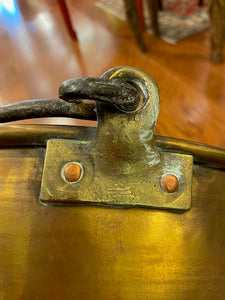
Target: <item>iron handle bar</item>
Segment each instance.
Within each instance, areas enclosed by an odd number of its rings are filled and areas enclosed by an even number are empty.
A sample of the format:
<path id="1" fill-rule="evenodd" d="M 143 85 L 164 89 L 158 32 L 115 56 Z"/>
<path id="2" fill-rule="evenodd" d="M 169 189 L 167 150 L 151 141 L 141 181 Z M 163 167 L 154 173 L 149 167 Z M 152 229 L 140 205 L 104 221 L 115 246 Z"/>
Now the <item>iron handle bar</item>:
<path id="1" fill-rule="evenodd" d="M 91 120 L 96 120 L 97 118 L 95 108 L 95 103 L 81 100 L 82 99 L 101 101 L 114 105 L 124 111 L 131 111 L 136 109 L 140 100 L 140 95 L 138 90 L 130 84 L 117 79 L 112 79 L 108 80 L 101 78 L 90 77 L 86 78 L 80 78 L 67 80 L 62 83 L 59 88 L 59 98 L 53 99 L 44 99 L 28 100 L 0 106 L 0 123 L 10 122 L 13 121 L 33 118 L 56 117 L 64 117 Z"/>

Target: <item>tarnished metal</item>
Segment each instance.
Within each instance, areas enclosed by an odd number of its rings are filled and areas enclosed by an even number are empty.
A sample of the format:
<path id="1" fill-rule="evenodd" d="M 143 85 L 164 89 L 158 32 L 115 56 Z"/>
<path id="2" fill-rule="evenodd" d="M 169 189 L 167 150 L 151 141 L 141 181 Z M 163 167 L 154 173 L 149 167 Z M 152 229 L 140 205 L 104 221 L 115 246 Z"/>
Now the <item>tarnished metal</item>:
<path id="1" fill-rule="evenodd" d="M 63 117 L 83 119 L 96 120 L 95 103 L 85 103 L 81 101 L 75 105 L 72 103 L 67 102 L 61 99 L 37 99 L 35 100 L 31 100 L 23 101 L 6 105 L 0 106 L 0 123 L 10 122 L 13 121 L 33 118 L 54 117 Z"/>
<path id="2" fill-rule="evenodd" d="M 96 127 L 91 127 L 52 125 L 8 125 L 0 126 L 0 148 L 13 147 L 45 147 L 49 139 L 83 140 L 84 141 L 90 140 L 94 138 L 96 131 Z M 155 135 L 155 143 L 158 149 L 164 152 L 168 152 L 192 155 L 195 163 L 200 163 L 206 165 L 211 165 L 212 167 L 225 168 L 225 150 L 220 148 L 194 142 L 163 136 Z"/>
<path id="3" fill-rule="evenodd" d="M 122 81 L 118 79 L 114 79 L 108 80 L 108 78 L 98 78 L 90 77 L 88 78 L 84 78 L 72 79 L 64 81 L 61 85 L 59 89 L 59 97 L 64 100 L 77 103 L 77 100 L 86 99 L 106 102 L 107 103 L 112 104 L 121 109 L 128 111 L 132 111 L 136 109 L 139 104 L 140 100 L 140 96 L 138 90 L 133 87 L 132 85 L 127 82 Z"/>
<path id="4" fill-rule="evenodd" d="M 155 167 L 137 163 L 133 165 L 128 162 L 126 166 L 120 167 L 117 161 L 111 160 L 104 156 L 101 160 L 96 159 L 97 156 L 91 145 L 83 142 L 75 142 L 63 140 L 50 140 L 47 146 L 40 199 L 43 202 L 51 203 L 90 204 L 115 205 L 129 207 L 151 207 L 165 209 L 182 210 L 186 210 L 190 208 L 191 202 L 192 164 L 192 157 L 188 155 L 166 153 L 160 152 L 160 163 Z M 80 182 L 72 184 L 65 182 L 61 176 L 61 170 L 63 166 L 67 161 L 77 161 L 83 166 L 85 174 Z M 178 190 L 172 194 L 165 192 L 161 189 L 161 178 L 163 174 L 172 172 L 178 177 L 181 184 Z"/>
<path id="5" fill-rule="evenodd" d="M 192 193 L 192 208 L 184 214 L 175 214 L 164 211 L 145 209 L 108 209 L 103 207 L 85 206 L 43 206 L 38 202 L 45 154 L 45 148 L 26 148 L 0 149 L 0 260 L 0 294 L 3 299 L 34 299 L 34 294 L 37 299 L 103 299 L 122 299 L 126 300 L 141 299 L 152 300 L 197 299 L 224 299 L 225 295 L 224 279 L 225 275 L 225 234 L 225 224 L 224 220 L 225 206 L 223 187 L 225 183 L 224 171 L 195 164 L 193 170 Z M 79 127 L 76 135 L 81 136 L 85 132 Z"/>
<path id="6" fill-rule="evenodd" d="M 162 156 L 172 153 L 192 155 L 194 160 L 192 184 L 192 208 L 184 214 L 176 214 L 165 211 L 145 209 L 110 209 L 88 205 L 83 206 L 59 205 L 61 206 L 40 205 L 39 198 L 47 143 L 49 139 L 66 140 L 71 144 L 71 155 L 74 150 L 72 146 L 76 142 L 83 141 L 85 146 L 95 139 L 96 129 L 88 127 L 25 125 L 0 126 L 0 288 L 0 299 L 122 299 L 126 300 L 139 299 L 164 300 L 185 299 L 225 299 L 225 260 L 224 256 L 225 246 L 225 224 L 224 220 L 225 208 L 224 194 L 225 176 L 225 150 L 213 147 L 167 137 L 155 136 L 155 147 Z"/>
<path id="7" fill-rule="evenodd" d="M 52 203 L 96 203 L 105 205 L 142 206 L 179 210 L 186 210 L 190 208 L 191 200 L 192 165 L 193 158 L 189 155 L 158 152 L 155 143 L 153 133 L 159 109 L 159 98 L 157 86 L 151 77 L 138 69 L 127 67 L 121 67 L 110 70 L 103 75 L 104 79 L 118 79 L 127 83 L 131 83 L 139 90 L 143 102 L 141 107 L 135 111 L 127 113 L 102 102 L 97 102 L 98 127 L 95 137 L 89 141 L 50 140 L 47 145 L 40 200 L 43 202 Z M 82 164 L 85 174 L 79 183 L 69 184 L 61 178 L 61 168 L 69 161 L 77 161 Z M 161 189 L 161 177 L 167 173 L 172 173 L 179 178 L 180 185 L 176 192 L 169 194 Z"/>
<path id="8" fill-rule="evenodd" d="M 59 99 L 40 99 L 23 101 L 6 105 L 0 106 L 0 123 L 2 123 L 31 118 L 54 117 L 64 117 L 91 120 L 96 120 L 95 103 L 80 100 L 83 99 L 96 100 L 106 102 L 114 105 L 124 110 L 129 111 L 135 110 L 140 101 L 140 96 L 138 91 L 132 85 L 117 79 L 109 81 L 103 78 L 97 78 L 91 77 L 89 78 L 81 78 L 64 81 L 59 88 Z"/>

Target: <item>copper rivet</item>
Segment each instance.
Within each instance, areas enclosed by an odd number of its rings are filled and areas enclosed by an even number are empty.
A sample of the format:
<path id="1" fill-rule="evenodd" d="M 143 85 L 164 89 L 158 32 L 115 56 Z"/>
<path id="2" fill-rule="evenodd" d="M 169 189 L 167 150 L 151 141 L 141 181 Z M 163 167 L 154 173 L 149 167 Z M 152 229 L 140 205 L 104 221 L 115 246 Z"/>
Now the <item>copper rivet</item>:
<path id="1" fill-rule="evenodd" d="M 64 169 L 64 173 L 65 179 L 69 182 L 75 182 L 79 180 L 81 176 L 82 170 L 81 166 L 79 164 L 75 163 L 70 163 L 66 165 Z"/>
<path id="2" fill-rule="evenodd" d="M 169 193 L 172 193 L 176 191 L 179 186 L 179 182 L 177 177 L 175 175 L 169 174 L 164 176 L 163 176 L 161 180 L 161 185 L 163 189 Z"/>

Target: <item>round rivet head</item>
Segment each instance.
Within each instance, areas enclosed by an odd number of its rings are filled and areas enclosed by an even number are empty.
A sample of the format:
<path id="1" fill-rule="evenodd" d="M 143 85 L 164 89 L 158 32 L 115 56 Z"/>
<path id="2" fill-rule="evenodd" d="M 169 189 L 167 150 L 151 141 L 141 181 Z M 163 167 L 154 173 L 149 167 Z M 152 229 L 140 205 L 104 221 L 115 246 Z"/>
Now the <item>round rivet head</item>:
<path id="1" fill-rule="evenodd" d="M 164 175 L 161 180 L 161 185 L 164 190 L 169 193 L 173 193 L 178 189 L 179 185 L 179 181 L 178 179 L 175 175 L 171 174 L 166 174 L 168 175 Z"/>
<path id="2" fill-rule="evenodd" d="M 73 162 L 66 164 L 64 167 L 64 176 L 66 181 L 71 182 L 76 182 L 80 180 L 82 176 L 82 168 L 80 164 L 75 162 Z"/>

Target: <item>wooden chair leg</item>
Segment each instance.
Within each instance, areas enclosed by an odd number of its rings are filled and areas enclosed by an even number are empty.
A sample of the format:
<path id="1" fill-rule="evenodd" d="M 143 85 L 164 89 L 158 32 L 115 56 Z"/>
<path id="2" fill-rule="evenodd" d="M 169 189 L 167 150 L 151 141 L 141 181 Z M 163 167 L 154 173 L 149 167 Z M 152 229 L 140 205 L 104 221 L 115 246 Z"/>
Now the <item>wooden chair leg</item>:
<path id="1" fill-rule="evenodd" d="M 219 63 L 223 62 L 224 58 L 223 57 L 223 48 L 225 41 L 225 4 L 224 4 L 219 0 L 212 0 L 210 3 L 210 8 L 209 12 L 211 21 L 211 61 L 215 63 Z"/>
<path id="2" fill-rule="evenodd" d="M 132 30 L 134 34 L 135 39 L 138 45 L 142 52 L 146 52 L 146 45 L 145 45 L 142 33 L 142 31 L 139 16 L 135 0 L 124 0 L 124 4 L 128 21 Z"/>
<path id="3" fill-rule="evenodd" d="M 155 36 L 158 37 L 160 36 L 158 20 L 158 9 L 159 11 L 158 4 L 158 0 L 147 0 L 147 1 L 149 12 L 151 23 L 152 28 Z"/>
<path id="4" fill-rule="evenodd" d="M 60 7 L 61 11 L 63 15 L 63 17 L 65 21 L 69 34 L 71 38 L 77 40 L 77 36 L 73 28 L 70 17 L 65 1 L 66 0 L 58 0 L 58 3 Z"/>
<path id="5" fill-rule="evenodd" d="M 158 8 L 159 10 L 163 10 L 163 5 L 162 0 L 158 0 Z"/>
<path id="6" fill-rule="evenodd" d="M 136 3 L 137 8 L 139 15 L 139 17 L 141 25 L 142 30 L 145 30 L 145 23 L 143 9 L 143 0 L 137 0 L 135 1 Z"/>

